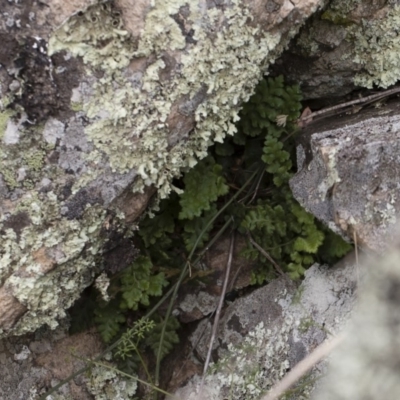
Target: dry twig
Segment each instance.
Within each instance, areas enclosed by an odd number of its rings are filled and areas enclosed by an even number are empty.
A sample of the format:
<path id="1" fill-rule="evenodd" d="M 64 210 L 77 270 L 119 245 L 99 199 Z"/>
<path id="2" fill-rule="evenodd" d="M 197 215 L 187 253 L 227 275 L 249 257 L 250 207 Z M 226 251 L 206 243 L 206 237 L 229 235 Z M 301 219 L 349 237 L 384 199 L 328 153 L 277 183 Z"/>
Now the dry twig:
<path id="1" fill-rule="evenodd" d="M 400 92 L 400 87 L 394 87 L 394 88 L 377 93 L 372 95 L 357 99 L 347 102 L 313 112 L 312 113 L 299 118 L 298 122 L 300 123 L 300 126 L 302 126 L 304 122 L 314 118 L 321 115 L 340 110 L 347 107 L 352 106 L 359 104 L 367 104 L 373 102 Z"/>
<path id="2" fill-rule="evenodd" d="M 279 274 L 286 277 L 286 275 L 281 268 L 271 256 L 256 242 L 254 240 L 250 234 L 249 232 L 248 235 L 249 240 L 254 247 L 265 257 L 272 263 L 276 270 Z"/>
<path id="3" fill-rule="evenodd" d="M 218 327 L 219 320 L 224 300 L 229 279 L 232 262 L 233 257 L 234 241 L 234 233 L 232 233 L 230 244 L 229 253 L 225 274 L 223 285 L 219 302 L 215 315 L 208 351 L 206 359 L 204 366 L 202 378 L 199 391 L 199 397 L 200 399 L 205 379 L 211 356 L 211 354 Z"/>

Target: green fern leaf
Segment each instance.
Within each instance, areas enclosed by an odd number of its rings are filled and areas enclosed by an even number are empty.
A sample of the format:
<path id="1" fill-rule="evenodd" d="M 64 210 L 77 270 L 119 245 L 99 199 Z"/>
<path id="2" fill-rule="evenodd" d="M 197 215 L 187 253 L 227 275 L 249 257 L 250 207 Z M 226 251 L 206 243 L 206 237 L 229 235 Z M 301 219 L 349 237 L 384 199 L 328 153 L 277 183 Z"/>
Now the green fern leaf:
<path id="1" fill-rule="evenodd" d="M 172 349 L 175 344 L 179 343 L 179 338 L 176 331 L 179 329 L 180 325 L 177 319 L 171 316 L 168 320 L 161 351 L 161 359 L 167 355 Z M 158 317 L 159 322 L 155 325 L 154 329 L 150 332 L 148 337 L 145 343 L 153 350 L 155 355 L 158 353 L 161 336 L 162 328 L 164 322 Z"/>
<path id="2" fill-rule="evenodd" d="M 190 252 L 195 245 L 197 240 L 200 239 L 197 245 L 200 250 L 209 239 L 209 233 L 213 227 L 212 223 L 200 238 L 200 236 L 204 229 L 207 225 L 211 219 L 217 212 L 217 206 L 214 204 L 212 204 L 209 210 L 205 212 L 200 216 L 190 220 L 184 222 L 184 229 L 183 238 L 187 251 Z"/>
<path id="3" fill-rule="evenodd" d="M 324 238 L 324 234 L 315 227 L 315 230 L 312 232 L 306 237 L 298 237 L 295 241 L 294 245 L 294 249 L 297 251 L 302 251 L 313 254 L 317 253 L 318 249 L 321 245 L 323 242 Z"/>
<path id="4" fill-rule="evenodd" d="M 123 314 L 119 311 L 114 303 L 110 302 L 103 308 L 99 308 L 95 310 L 95 317 L 94 319 L 97 325 L 100 334 L 105 343 L 108 343 L 116 336 L 120 329 L 121 325 L 125 322 L 125 318 Z"/>
<path id="5" fill-rule="evenodd" d="M 225 179 L 222 175 L 222 167 L 215 163 L 214 159 L 210 156 L 202 160 L 191 170 L 184 177 L 185 188 L 184 192 L 180 195 L 180 204 L 182 208 L 179 214 L 179 219 L 187 219 L 191 220 L 195 217 L 199 217 L 204 210 L 209 210 L 211 206 L 211 203 L 216 201 L 218 197 L 224 195 L 229 191 L 229 187 L 225 184 Z"/>
<path id="6" fill-rule="evenodd" d="M 137 310 L 139 305 L 140 304 L 149 305 L 149 296 L 156 295 L 160 295 L 162 291 L 162 287 L 167 284 L 163 272 L 151 277 L 151 271 L 153 266 L 149 257 L 139 256 L 133 263 L 132 265 L 125 270 L 121 276 L 121 288 L 123 300 L 120 305 L 120 309 L 130 309 Z"/>

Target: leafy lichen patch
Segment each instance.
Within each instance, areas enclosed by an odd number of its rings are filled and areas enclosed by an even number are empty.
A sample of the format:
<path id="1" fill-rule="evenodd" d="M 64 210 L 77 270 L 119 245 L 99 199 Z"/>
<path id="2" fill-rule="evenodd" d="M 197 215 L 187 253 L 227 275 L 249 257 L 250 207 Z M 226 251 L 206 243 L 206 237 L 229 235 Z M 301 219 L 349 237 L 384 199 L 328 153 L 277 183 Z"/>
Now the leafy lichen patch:
<path id="1" fill-rule="evenodd" d="M 232 2 L 232 8 L 224 11 L 217 8 L 199 10 L 197 1 L 157 2 L 148 14 L 140 38 L 133 40 L 129 33 L 124 30 L 118 15 L 108 3 L 91 7 L 81 16 L 73 16 L 50 39 L 49 46 L 51 54 L 64 49 L 76 56 L 81 56 L 86 64 L 88 73 L 101 72 L 102 78 L 92 86 L 95 95 L 83 104 L 83 109 L 92 122 L 86 129 L 86 133 L 96 147 L 89 158 L 97 162 L 106 154 L 113 171 L 122 173 L 135 169 L 141 178 L 136 187 L 139 191 L 146 185 L 154 185 L 159 188 L 161 197 L 165 197 L 170 191 L 172 178 L 180 174 L 182 170 L 194 165 L 196 160 L 205 156 L 207 147 L 215 141 L 221 142 L 225 135 L 235 133 L 235 128 L 232 122 L 236 120 L 240 102 L 247 100 L 267 63 L 273 61 L 275 52 L 282 45 L 280 33 L 271 34 L 257 26 L 250 26 L 246 22 L 251 16 L 249 11 L 240 1 Z M 186 142 L 178 141 L 172 149 L 170 143 L 171 127 L 168 123 L 176 107 L 185 98 L 189 100 L 196 98 L 200 92 L 205 94 L 199 100 L 192 103 L 190 112 L 195 118 L 180 135 L 186 136 Z M 184 5 L 188 11 L 185 21 L 191 26 L 193 41 L 201 41 L 203 45 L 197 50 L 190 51 L 192 44 L 187 40 L 178 23 L 176 16 Z M 126 69 L 130 61 L 148 56 L 148 61 L 137 70 Z M 225 25 L 218 33 L 213 32 L 212 26 L 223 18 Z M 172 72 L 162 75 L 171 65 L 171 56 L 178 62 Z M 180 56 L 175 55 L 178 50 L 182 51 Z"/>
<path id="2" fill-rule="evenodd" d="M 83 217 L 85 224 L 65 219 L 61 219 L 58 226 L 43 227 L 47 219 L 59 213 L 59 205 L 53 192 L 48 192 L 45 199 L 39 199 L 35 196 L 29 196 L 19 205 L 18 212 L 29 214 L 32 223 L 22 229 L 18 241 L 13 229 L 6 229 L 3 241 L 8 252 L 2 256 L 0 264 L 6 268 L 1 271 L 1 276 L 8 275 L 6 286 L 20 303 L 26 306 L 28 310 L 14 328 L 15 332 L 20 334 L 31 331 L 46 323 L 53 328 L 57 326 L 57 318 L 65 316 L 64 310 L 70 306 L 75 299 L 75 295 L 85 288 L 93 278 L 94 271 L 87 268 L 93 264 L 95 255 L 99 249 L 101 241 L 98 235 L 102 225 L 102 209 L 94 207 L 88 208 Z M 90 249 L 85 249 L 88 237 L 92 237 L 92 245 Z M 51 271 L 54 265 L 62 265 L 62 271 Z M 35 250 L 32 255 L 27 255 L 24 251 L 27 247 Z M 13 264 L 9 262 L 9 254 L 13 254 Z M 77 258 L 81 253 L 85 253 L 85 257 Z"/>
<path id="3" fill-rule="evenodd" d="M 355 62 L 362 65 L 363 71 L 358 74 L 355 79 L 355 83 L 363 87 L 371 88 L 375 85 L 385 88 L 396 83 L 400 78 L 400 39 L 398 33 L 398 29 L 400 22 L 400 5 L 395 4 L 387 13 L 383 18 L 378 19 L 371 21 L 363 21 L 362 25 L 352 32 L 351 37 L 355 42 Z"/>

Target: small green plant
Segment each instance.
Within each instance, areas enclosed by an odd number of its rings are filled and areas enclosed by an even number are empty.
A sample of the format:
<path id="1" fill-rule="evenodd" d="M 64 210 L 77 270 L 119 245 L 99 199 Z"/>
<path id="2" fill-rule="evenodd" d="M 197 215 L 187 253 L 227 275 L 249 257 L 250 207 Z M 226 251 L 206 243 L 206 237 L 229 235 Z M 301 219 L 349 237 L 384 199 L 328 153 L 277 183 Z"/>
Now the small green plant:
<path id="1" fill-rule="evenodd" d="M 351 247 L 304 210 L 293 197 L 289 187 L 289 180 L 294 173 L 295 139 L 297 131 L 296 120 L 299 116 L 301 105 L 301 96 L 298 86 L 285 85 L 282 77 L 263 79 L 255 93 L 242 110 L 237 133 L 210 148 L 208 156 L 200 161 L 178 181 L 174 183 L 179 190 L 167 199 L 161 201 L 156 212 L 142 219 L 136 239 L 141 254 L 129 267 L 113 278 L 108 291 L 111 297 L 110 303 L 100 302 L 94 312 L 96 324 L 105 343 L 118 339 L 114 354 L 120 361 L 125 371 L 132 371 L 142 365 L 151 383 L 153 379 L 140 353 L 150 348 L 157 357 L 154 382 L 158 383 L 159 363 L 178 341 L 179 322 L 171 316 L 172 302 L 179 284 L 187 274 L 188 265 L 196 266 L 210 242 L 229 227 L 250 239 L 242 255 L 254 261 L 253 284 L 261 284 L 276 276 L 276 264 L 294 279 L 300 279 L 308 267 L 317 261 L 333 262 L 335 258 L 343 256 Z M 152 308 L 157 297 L 162 295 L 168 285 L 172 299 L 166 315 L 159 314 Z M 138 318 L 151 308 L 151 317 L 143 319 Z"/>
<path id="2" fill-rule="evenodd" d="M 200 251 L 212 236 L 229 218 L 233 218 L 233 226 L 242 234 L 252 239 L 242 254 L 256 263 L 253 273 L 253 283 L 260 284 L 274 277 L 275 273 L 271 259 L 294 279 L 301 278 L 307 267 L 324 257 L 331 262 L 334 257 L 343 255 L 350 247 L 347 243 L 324 227 L 302 208 L 293 197 L 289 187 L 289 179 L 294 174 L 293 161 L 295 150 L 296 121 L 301 110 L 301 94 L 298 87 L 285 85 L 282 77 L 263 79 L 255 93 L 242 110 L 237 133 L 211 148 L 207 157 L 199 161 L 195 167 L 186 173 L 177 185 L 180 190 L 169 198 L 160 202 L 158 211 L 142 220 L 139 231 L 141 254 L 129 268 L 122 272 L 110 289 L 115 300 L 102 308 L 96 309 L 96 320 L 103 338 L 107 342 L 118 336 L 120 328 L 125 324 L 126 313 L 150 306 L 150 299 L 160 295 L 167 284 L 166 275 L 174 277 L 197 245 L 196 252 Z M 171 333 L 176 331 L 179 323 L 170 317 L 165 323 L 166 342 L 161 345 L 160 355 L 162 358 L 178 339 Z M 253 173 L 254 178 L 246 194 L 221 212 L 227 202 L 244 184 Z M 158 320 L 153 336 L 145 342 L 155 351 L 160 351 L 156 331 L 160 333 L 162 316 L 157 316 Z M 214 222 L 210 223 L 217 213 L 221 214 Z M 260 246 L 265 252 L 259 251 Z"/>

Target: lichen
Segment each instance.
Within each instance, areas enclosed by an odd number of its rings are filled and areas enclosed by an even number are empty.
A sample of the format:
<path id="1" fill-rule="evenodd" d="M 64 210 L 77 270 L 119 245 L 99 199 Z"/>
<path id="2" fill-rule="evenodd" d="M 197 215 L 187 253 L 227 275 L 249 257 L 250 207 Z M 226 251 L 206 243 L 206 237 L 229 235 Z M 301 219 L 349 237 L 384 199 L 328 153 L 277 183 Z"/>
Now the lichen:
<path id="1" fill-rule="evenodd" d="M 356 75 L 354 82 L 358 85 L 371 88 L 375 85 L 385 88 L 396 83 L 400 78 L 400 38 L 398 34 L 398 28 L 400 24 L 400 5 L 394 5 L 383 18 L 377 19 L 370 21 L 363 21 L 362 25 L 357 27 L 353 27 L 349 39 L 354 41 L 355 54 L 353 60 L 363 66 L 363 71 Z"/>
<path id="2" fill-rule="evenodd" d="M 235 132 L 234 122 L 241 103 L 249 98 L 255 85 L 269 64 L 297 31 L 299 24 L 295 23 L 283 42 L 279 33 L 272 34 L 248 23 L 253 17 L 242 1 L 233 0 L 229 9 L 218 8 L 200 9 L 196 0 L 155 1 L 147 14 L 140 40 L 133 37 L 124 29 L 119 13 L 112 8 L 111 2 L 98 4 L 72 16 L 54 32 L 49 42 L 49 56 L 64 49 L 63 58 L 82 57 L 86 69 L 77 87 L 72 92 L 69 104 L 73 108 L 75 103 L 82 104 L 82 109 L 68 120 L 48 118 L 54 111 L 52 102 L 43 114 L 38 106 L 34 109 L 45 126 L 32 125 L 28 119 L 28 107 L 22 111 L 20 121 L 10 118 L 2 109 L 1 120 L 13 129 L 1 151 L 2 175 L 12 196 L 18 194 L 17 200 L 11 202 L 9 215 L 26 212 L 31 220 L 17 232 L 7 226 L 8 215 L 0 215 L 0 229 L 3 233 L 0 264 L 5 272 L 5 285 L 27 311 L 13 328 L 13 335 L 31 331 L 46 323 L 54 328 L 56 321 L 93 279 L 98 253 L 105 240 L 99 233 L 107 205 L 96 199 L 82 200 L 73 211 L 73 200 L 80 201 L 79 192 L 105 186 L 117 176 L 129 172 L 120 185 L 124 190 L 135 178 L 135 170 L 142 180 L 137 181 L 136 190 L 141 190 L 144 185 L 156 185 L 162 198 L 171 191 L 171 181 L 206 155 L 208 146 Z M 176 143 L 171 142 L 171 128 L 167 122 L 173 108 L 182 105 L 182 110 L 193 119 L 193 128 L 183 140 L 178 131 Z M 190 11 L 187 19 L 192 26 L 191 41 L 187 41 L 174 17 L 182 6 Z M 168 78 L 161 79 L 167 68 L 168 57 L 179 63 Z M 143 69 L 132 72 L 132 64 L 144 60 Z M 220 31 L 214 33 L 213 26 L 220 20 L 226 21 Z M 39 58 L 50 64 L 52 59 L 42 54 Z M 45 81 L 49 75 L 39 75 Z M 67 144 L 68 135 L 74 136 Z M 116 175 L 109 173 L 108 165 Z M 76 124 L 80 127 L 71 133 Z"/>
<path id="3" fill-rule="evenodd" d="M 132 379 L 127 380 L 125 376 L 118 374 L 112 365 L 109 366 L 114 369 L 107 368 L 103 366 L 96 366 L 91 369 L 91 375 L 90 379 L 87 383 L 88 388 L 92 395 L 94 395 L 96 400 L 126 400 L 133 397 L 132 396 L 136 393 L 137 385 L 136 381 Z"/>
<path id="4" fill-rule="evenodd" d="M 242 399 L 259 399 L 261 394 L 268 390 L 272 385 L 283 377 L 289 367 L 289 361 L 288 357 L 289 349 L 289 336 L 293 322 L 291 317 L 287 316 L 284 323 L 279 329 L 269 329 L 265 327 L 263 321 L 259 324 L 250 332 L 246 336 L 241 344 L 235 346 L 229 343 L 226 354 L 215 364 L 211 365 L 210 374 L 206 377 L 205 381 L 208 387 L 213 387 L 219 398 Z"/>
<path id="5" fill-rule="evenodd" d="M 241 102 L 248 99 L 256 82 L 260 79 L 262 72 L 275 56 L 274 50 L 282 46 L 280 33 L 270 34 L 257 27 L 251 27 L 246 22 L 251 16 L 249 10 L 237 1 L 232 3 L 232 8 L 224 11 L 212 8 L 201 15 L 196 1 L 180 1 L 157 2 L 146 17 L 145 26 L 139 41 L 134 40 L 123 28 L 113 9 L 107 4 L 92 6 L 81 16 L 73 16 L 50 38 L 49 49 L 51 54 L 64 49 L 74 56 L 81 56 L 86 64 L 88 71 L 101 70 L 104 76 L 92 86 L 94 96 L 83 103 L 83 109 L 92 122 L 85 131 L 96 146 L 89 159 L 97 163 L 105 152 L 114 171 L 122 173 L 135 169 L 142 179 L 136 183 L 136 190 L 141 190 L 144 185 L 154 185 L 160 189 L 159 193 L 161 197 L 167 196 L 171 190 L 171 180 L 206 155 L 207 147 L 215 141 L 221 142 L 225 136 L 235 132 L 234 122 Z M 210 25 L 221 17 L 226 19 L 227 24 L 220 32 L 210 35 L 208 24 L 193 23 L 193 40 L 202 43 L 195 52 L 182 53 L 180 73 L 174 76 L 160 87 L 160 74 L 166 67 L 163 57 L 165 53 L 184 49 L 187 44 L 179 26 L 172 17 L 186 4 L 191 11 L 190 21 L 208 20 Z M 183 144 L 182 140 L 172 148 L 169 144 L 169 129 L 167 121 L 173 106 L 183 98 L 193 99 L 204 91 L 202 103 L 193 106 L 196 128 Z M 130 76 L 126 69 L 131 60 L 149 56 L 157 53 L 154 62 L 150 59 L 146 69 Z M 81 182 L 75 185 L 75 189 L 89 178 L 82 175 Z M 112 29 L 115 24 L 119 29 Z"/>
<path id="6" fill-rule="evenodd" d="M 40 196 L 29 194 L 21 201 L 15 211 L 20 212 L 27 212 L 32 223 L 21 231 L 18 239 L 12 229 L 5 229 L 6 234 L 2 239 L 2 246 L 6 251 L 0 256 L 0 265 L 4 266 L 1 276 L 8 276 L 6 284 L 18 301 L 26 306 L 28 310 L 13 329 L 16 334 L 22 334 L 36 329 L 46 323 L 52 328 L 58 326 L 57 319 L 65 316 L 64 310 L 71 306 L 77 295 L 92 281 L 94 273 L 93 267 L 95 255 L 98 251 L 101 243 L 99 236 L 104 212 L 100 207 L 91 207 L 85 211 L 82 221 L 59 219 L 58 223 L 48 226 L 46 222 L 50 220 L 56 221 L 60 211 L 60 204 L 52 191 Z M 90 249 L 85 252 L 89 236 L 92 241 Z M 52 270 L 56 263 L 60 265 L 60 271 Z M 26 248 L 33 249 L 30 254 L 26 254 Z M 5 221 L 0 220 L 0 228 Z M 78 257 L 84 252 L 86 257 Z"/>
<path id="7" fill-rule="evenodd" d="M 2 139 L 6 130 L 9 119 L 11 118 L 14 113 L 14 112 L 10 110 L 8 110 L 0 112 L 0 140 Z"/>

